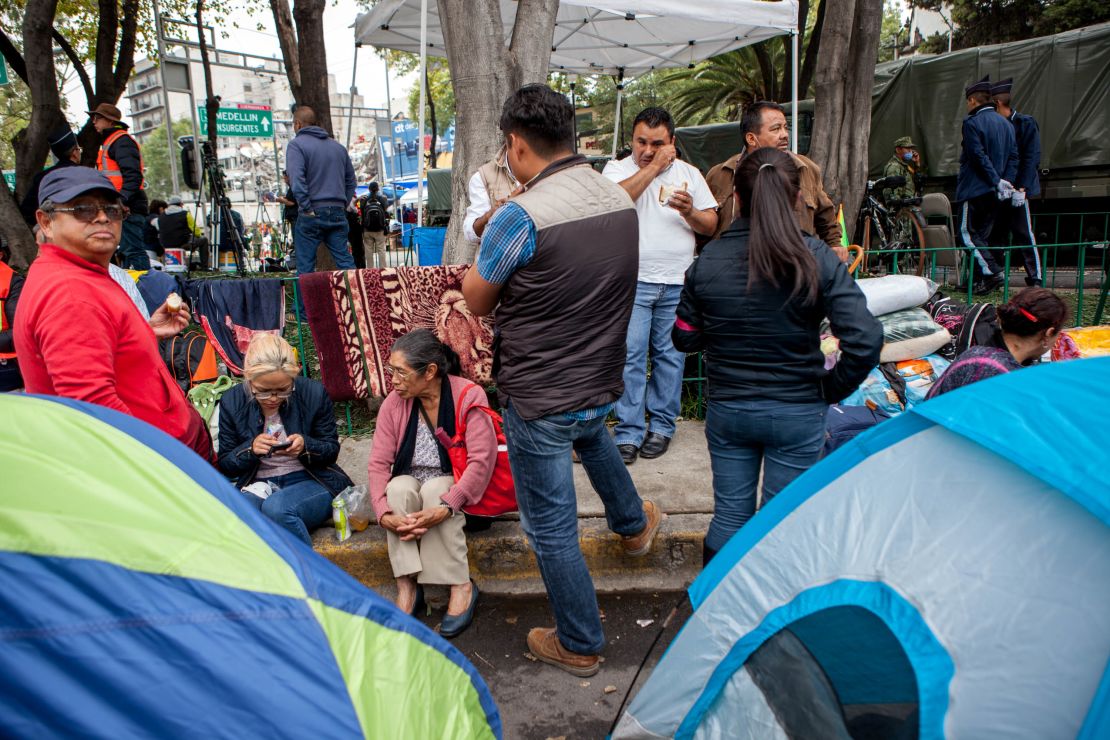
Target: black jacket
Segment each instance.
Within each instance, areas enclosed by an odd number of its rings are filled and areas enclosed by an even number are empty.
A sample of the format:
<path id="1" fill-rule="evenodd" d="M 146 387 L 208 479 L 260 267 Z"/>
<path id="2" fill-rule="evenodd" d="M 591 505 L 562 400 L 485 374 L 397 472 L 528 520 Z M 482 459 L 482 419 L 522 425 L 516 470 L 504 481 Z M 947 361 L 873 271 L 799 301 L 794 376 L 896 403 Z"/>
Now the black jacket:
<path id="1" fill-rule="evenodd" d="M 302 434 L 306 448 L 298 458 L 308 473 L 336 495 L 353 483 L 336 463 L 339 447 L 333 404 L 321 383 L 298 375 L 294 382 L 294 393 L 278 410 L 287 435 Z M 250 451 L 254 438 L 263 432 L 264 414 L 245 383 L 223 395 L 220 402 L 218 467 L 225 475 L 236 477 L 236 486 L 243 487 L 253 481 L 260 465 L 260 458 Z"/>
<path id="2" fill-rule="evenodd" d="M 142 162 L 139 145 L 129 133 L 112 143 L 108 150 L 108 155 L 118 163 L 123 180 L 123 185 L 120 194 L 121 199 L 134 215 L 146 215 L 149 209 L 147 196 L 143 187 L 143 177 Z M 128 129 L 123 123 L 101 133 L 101 142 L 105 141 L 119 129 Z"/>
<path id="3" fill-rule="evenodd" d="M 867 310 L 865 298 L 839 259 L 824 242 L 808 236 L 803 239 L 813 253 L 819 269 L 819 298 L 813 306 L 805 306 L 800 298 L 791 298 L 788 285 L 778 289 L 757 283 L 747 290 L 749 221 L 740 217 L 717 239 L 708 245 L 687 271 L 672 338 L 677 349 L 688 352 L 705 349 L 710 399 L 729 400 L 758 397 L 789 402 L 837 402 L 852 393 L 878 363 L 883 339 L 881 325 Z M 825 371 L 819 332 L 822 319 L 827 316 L 840 343 L 841 357 L 832 371 Z"/>
<path id="4" fill-rule="evenodd" d="M 39 205 L 39 191 L 43 178 L 48 174 L 56 170 L 66 167 L 81 166 L 66 159 L 59 161 L 51 167 L 36 173 L 28 190 L 20 206 L 20 210 L 27 225 L 33 228 L 37 224 L 36 215 Z"/>

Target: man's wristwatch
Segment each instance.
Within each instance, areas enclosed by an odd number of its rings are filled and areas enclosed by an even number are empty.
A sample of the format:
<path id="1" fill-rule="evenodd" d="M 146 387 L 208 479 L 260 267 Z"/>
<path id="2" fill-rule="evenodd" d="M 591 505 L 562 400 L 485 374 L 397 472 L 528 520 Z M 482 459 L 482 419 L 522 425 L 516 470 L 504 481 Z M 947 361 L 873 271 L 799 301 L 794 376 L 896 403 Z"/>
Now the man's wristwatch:
<path id="1" fill-rule="evenodd" d="M 441 500 L 439 505 L 447 509 L 452 517 L 457 513 L 453 507 L 449 504 Z"/>

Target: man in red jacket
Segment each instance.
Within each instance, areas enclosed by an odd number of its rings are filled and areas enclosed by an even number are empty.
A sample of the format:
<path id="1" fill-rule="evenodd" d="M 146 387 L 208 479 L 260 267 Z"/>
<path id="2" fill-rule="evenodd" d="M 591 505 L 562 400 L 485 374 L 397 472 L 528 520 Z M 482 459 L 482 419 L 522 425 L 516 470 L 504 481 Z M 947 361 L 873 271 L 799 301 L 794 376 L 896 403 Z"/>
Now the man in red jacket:
<path id="1" fill-rule="evenodd" d="M 108 275 L 108 264 L 119 242 L 124 211 L 118 193 L 109 180 L 95 170 L 75 166 L 52 172 L 42 180 L 37 221 L 46 239 L 27 275 L 15 324 L 15 338 L 27 392 L 60 396 L 90 402 L 126 413 L 155 426 L 184 443 L 207 460 L 212 461 L 211 442 L 204 422 L 182 393 L 159 356 L 157 338 L 175 335 L 188 324 L 189 314 L 183 306 L 176 312 L 163 303 L 146 322 L 124 290 Z"/>

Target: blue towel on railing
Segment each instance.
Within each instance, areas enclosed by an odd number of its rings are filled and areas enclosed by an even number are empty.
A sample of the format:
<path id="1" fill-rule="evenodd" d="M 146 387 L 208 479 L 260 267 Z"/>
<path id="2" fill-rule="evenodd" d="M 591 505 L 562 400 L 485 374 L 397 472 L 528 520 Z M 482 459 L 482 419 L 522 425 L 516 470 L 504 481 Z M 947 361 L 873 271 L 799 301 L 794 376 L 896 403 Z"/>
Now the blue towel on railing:
<path id="1" fill-rule="evenodd" d="M 236 374 L 241 374 L 244 355 L 251 338 L 258 333 L 282 334 L 285 320 L 284 292 L 281 280 L 276 278 L 250 279 L 208 279 L 186 281 L 185 290 L 194 309 L 194 319 L 199 323 L 229 369 Z"/>

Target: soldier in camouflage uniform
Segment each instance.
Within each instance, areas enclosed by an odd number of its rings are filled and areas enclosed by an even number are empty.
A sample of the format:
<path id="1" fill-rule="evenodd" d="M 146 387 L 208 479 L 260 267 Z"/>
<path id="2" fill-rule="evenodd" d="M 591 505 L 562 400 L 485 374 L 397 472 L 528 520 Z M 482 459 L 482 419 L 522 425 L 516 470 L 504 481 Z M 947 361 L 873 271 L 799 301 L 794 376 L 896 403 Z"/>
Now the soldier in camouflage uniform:
<path id="1" fill-rule="evenodd" d="M 893 188 L 885 188 L 882 192 L 883 203 L 894 213 L 904 206 L 923 229 L 926 225 L 926 221 L 919 207 L 923 181 L 921 159 L 916 146 L 908 135 L 894 141 L 895 151 L 894 155 L 884 166 L 883 177 L 900 176 L 906 179 L 905 185 Z"/>
<path id="2" fill-rule="evenodd" d="M 882 194 L 884 202 L 889 206 L 893 206 L 893 202 L 897 200 L 908 200 L 918 197 L 920 193 L 919 182 L 921 177 L 918 173 L 922 169 L 920 156 L 916 146 L 909 135 L 898 139 L 894 142 L 895 152 L 891 159 L 884 166 L 883 177 L 900 176 L 905 178 L 906 182 L 902 187 L 884 189 Z"/>

